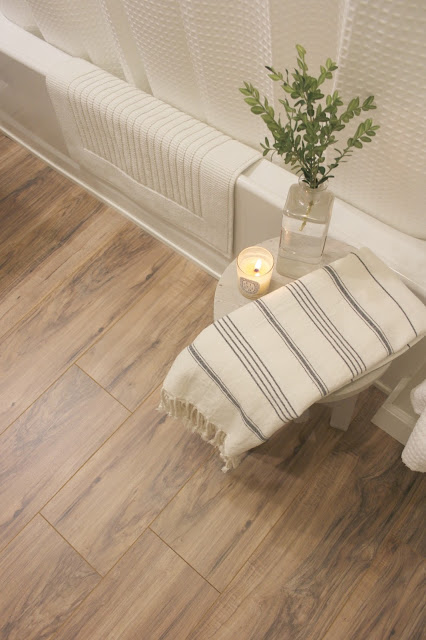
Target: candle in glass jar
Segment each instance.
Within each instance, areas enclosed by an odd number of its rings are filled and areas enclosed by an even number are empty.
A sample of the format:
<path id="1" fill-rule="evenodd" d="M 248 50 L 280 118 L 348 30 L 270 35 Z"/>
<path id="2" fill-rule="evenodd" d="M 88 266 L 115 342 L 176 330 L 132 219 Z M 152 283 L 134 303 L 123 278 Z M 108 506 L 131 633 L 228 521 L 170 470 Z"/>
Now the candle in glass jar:
<path id="1" fill-rule="evenodd" d="M 254 299 L 266 294 L 269 288 L 273 269 L 274 261 L 272 254 L 267 250 L 262 247 L 248 247 L 241 252 L 237 259 L 237 269 L 238 283 L 240 291 L 245 297 Z"/>

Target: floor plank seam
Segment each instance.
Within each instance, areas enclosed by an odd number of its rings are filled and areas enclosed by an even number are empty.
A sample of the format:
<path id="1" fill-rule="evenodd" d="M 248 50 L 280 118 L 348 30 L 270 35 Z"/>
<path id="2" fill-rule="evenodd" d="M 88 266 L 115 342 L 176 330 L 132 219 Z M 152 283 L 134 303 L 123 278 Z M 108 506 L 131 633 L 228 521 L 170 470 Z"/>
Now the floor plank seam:
<path id="1" fill-rule="evenodd" d="M 41 515 L 40 516 L 66 543 L 70 547 L 73 549 L 73 550 L 102 580 L 102 576 L 103 577 L 87 559 L 68 541 L 55 527 L 50 521 L 48 521 L 46 517 L 39 511 L 37 515 Z"/>
<path id="2" fill-rule="evenodd" d="M 132 414 L 135 412 L 127 407 L 107 389 L 103 386 L 88 373 L 79 365 L 77 361 L 73 362 L 77 368 L 85 375 L 89 378 L 99 387 L 113 399 L 114 401 L 119 403 L 124 409 Z M 150 395 L 159 387 L 157 387 L 148 395 Z M 143 400 L 142 405 L 149 396 Z"/>
<path id="3" fill-rule="evenodd" d="M 164 544 L 166 544 L 158 535 L 147 526 L 128 548 L 116 561 L 104 575 L 99 574 L 99 572 L 95 571 L 101 578 L 95 586 L 83 599 L 72 613 L 58 628 L 54 633 L 52 640 L 57 637 L 62 628 L 76 615 L 85 602 L 96 590 L 100 586 L 119 563 L 133 548 L 148 529 Z M 212 604 L 214 604 L 221 595 L 219 591 L 212 585 L 182 558 L 187 566 L 188 566 L 200 576 L 207 584 L 212 587 L 217 594 L 217 599 L 216 597 Z M 180 557 L 176 552 L 172 549 L 173 553 Z M 82 558 L 81 554 L 79 554 Z"/>
<path id="4" fill-rule="evenodd" d="M 28 525 L 39 513 L 47 522 L 47 520 L 42 512 L 49 503 L 68 483 L 103 446 L 125 423 L 132 415 L 129 411 L 129 415 L 125 419 L 89 457 L 66 481 L 58 490 L 54 492 L 33 517 L 0 549 L 1 554 L 9 545 Z M 50 385 L 46 391 L 62 377 L 75 363 L 74 363 L 51 385 Z M 0 435 L 0 438 L 15 422 L 14 420 Z M 50 522 L 48 524 L 54 528 Z M 17 421 L 20 417 L 18 415 Z M 25 413 L 26 409 L 23 413 Z"/>
<path id="5" fill-rule="evenodd" d="M 196 573 L 207 583 L 215 590 L 219 597 L 221 593 L 214 585 L 210 583 L 208 579 L 204 576 L 183 557 L 174 549 L 166 542 L 154 531 L 153 531 L 149 525 L 145 530 L 146 531 L 148 529 L 164 544 L 177 556 L 193 571 Z"/>
<path id="6" fill-rule="evenodd" d="M 67 368 L 60 372 L 60 375 L 39 394 L 16 418 L 0 432 L 0 437 L 4 435 L 9 428 L 13 426 L 15 422 L 21 418 L 41 397 L 59 381 L 61 377 L 65 375 L 72 367 L 76 363 L 73 361 Z"/>
<path id="7" fill-rule="evenodd" d="M 192 479 L 201 468 L 203 466 L 216 454 L 212 447 L 212 450 L 206 460 L 200 463 L 200 464 L 182 485 L 176 493 L 153 519 L 147 526 L 159 537 L 161 537 L 152 529 L 151 529 L 155 522 L 172 501 L 176 498 L 183 489 Z M 217 463 L 221 465 L 221 462 Z M 161 409 L 158 410 L 161 411 Z"/>
<path id="8" fill-rule="evenodd" d="M 283 518 L 297 499 L 302 491 L 306 488 L 306 482 L 295 495 L 294 497 L 283 512 L 277 519 L 266 534 L 260 540 L 250 555 L 245 561 L 235 574 L 229 581 L 223 589 L 222 594 L 229 588 L 232 583 L 242 571 L 246 565 L 250 562 L 251 557 L 255 554 L 257 550 L 263 543 Z M 323 455 L 321 462 L 318 466 L 317 471 L 321 468 L 322 465 L 325 460 L 335 449 L 335 448 L 339 443 L 344 434 L 344 432 L 338 435 L 340 436 L 331 450 Z M 309 479 L 306 481 L 309 482 Z"/>
<path id="9" fill-rule="evenodd" d="M 15 419 L 0 432 L 0 437 L 8 429 L 45 393 L 74 365 L 78 366 L 81 371 L 90 378 L 100 387 L 108 393 L 128 411 L 133 412 L 142 405 L 149 396 L 148 396 L 132 411 L 126 407 L 106 389 L 95 380 L 78 364 L 78 360 L 102 338 L 107 334 L 110 329 L 130 311 L 133 306 L 135 306 L 146 293 L 145 291 L 122 315 L 118 317 L 116 321 L 103 333 L 99 336 L 83 351 L 75 358 L 73 360 L 69 366 L 61 372 L 59 376 L 40 393 Z M 19 325 L 22 319 L 2 336 L 2 340 Z M 57 287 L 56 287 L 42 299 L 45 300 Z M 38 307 L 41 303 L 41 301 L 32 308 L 32 311 Z M 166 274 L 160 278 L 162 279 L 168 275 Z M 24 318 L 30 315 L 30 314 L 25 314 Z M 168 257 L 165 262 L 166 262 L 171 258 Z"/>

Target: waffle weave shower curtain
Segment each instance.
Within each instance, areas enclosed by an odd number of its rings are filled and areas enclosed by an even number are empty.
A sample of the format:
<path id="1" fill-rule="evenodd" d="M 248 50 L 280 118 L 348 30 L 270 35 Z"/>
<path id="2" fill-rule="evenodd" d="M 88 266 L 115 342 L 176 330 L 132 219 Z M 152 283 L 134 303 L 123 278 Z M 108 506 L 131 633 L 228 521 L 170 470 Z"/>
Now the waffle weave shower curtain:
<path id="1" fill-rule="evenodd" d="M 283 0 L 0 0 L 0 6 L 6 17 L 70 54 L 87 59 L 95 64 L 229 135 L 257 148 L 266 133 L 262 121 L 251 114 L 238 91 L 243 80 L 250 81 L 278 107 L 279 87 L 267 78 L 264 65 L 273 65 L 278 69 L 292 68 L 295 62 L 295 44 L 300 43 L 308 50 L 307 60 L 313 74 L 328 56 L 338 61 L 339 69 L 329 90 L 338 89 L 346 102 L 354 96 L 374 94 L 379 109 L 372 114 L 381 127 L 375 142 L 353 156 L 350 163 L 340 167 L 332 188 L 338 196 L 386 223 L 416 237 L 426 238 L 424 207 L 424 180 L 426 124 L 423 115 L 425 100 L 424 66 L 426 57 L 426 5 L 424 0 Z M 352 133 L 349 129 L 344 132 L 344 141 Z"/>

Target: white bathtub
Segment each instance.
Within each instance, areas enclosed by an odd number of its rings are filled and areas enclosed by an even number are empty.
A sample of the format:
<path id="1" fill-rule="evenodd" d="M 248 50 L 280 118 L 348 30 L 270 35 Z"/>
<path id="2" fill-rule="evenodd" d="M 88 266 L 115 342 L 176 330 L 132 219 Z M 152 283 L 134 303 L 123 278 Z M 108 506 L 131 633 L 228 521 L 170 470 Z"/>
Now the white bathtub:
<path id="1" fill-rule="evenodd" d="M 149 213 L 109 184 L 83 170 L 70 158 L 45 86 L 45 77 L 50 65 L 60 64 L 70 56 L 10 22 L 0 14 L 0 128 L 11 137 L 17 140 L 58 170 L 90 191 L 97 197 L 114 207 L 151 233 L 201 265 L 218 278 L 226 265 L 228 260 L 201 242 Z M 426 261 L 425 242 L 401 233 L 342 201 L 336 200 L 329 234 L 356 246 L 368 246 L 394 269 L 420 297 L 426 300 Z M 235 255 L 242 248 L 279 234 L 282 208 L 289 185 L 296 179 L 292 174 L 266 160 L 261 160 L 238 178 L 235 195 L 234 248 Z"/>

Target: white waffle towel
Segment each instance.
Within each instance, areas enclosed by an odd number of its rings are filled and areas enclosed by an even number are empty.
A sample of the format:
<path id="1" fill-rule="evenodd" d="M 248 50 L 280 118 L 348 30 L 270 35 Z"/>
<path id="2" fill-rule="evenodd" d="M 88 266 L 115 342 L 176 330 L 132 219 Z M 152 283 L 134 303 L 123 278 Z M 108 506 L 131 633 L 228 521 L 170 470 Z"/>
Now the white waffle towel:
<path id="1" fill-rule="evenodd" d="M 110 182 L 146 209 L 198 237 L 225 255 L 232 255 L 234 186 L 239 174 L 261 157 L 260 153 L 167 104 L 81 59 L 73 59 L 51 70 L 47 79 L 47 87 L 64 134 L 71 157 L 96 175 Z"/>
<path id="2" fill-rule="evenodd" d="M 189 427 L 217 447 L 225 463 L 224 470 L 235 467 L 244 453 L 265 441 L 285 424 L 298 417 L 312 404 L 356 378 L 394 358 L 418 341 L 426 331 L 426 308 L 386 265 L 367 249 L 361 249 L 225 316 L 204 330 L 189 347 L 178 356 L 164 382 L 161 405 L 170 415 L 183 419 Z"/>
<path id="3" fill-rule="evenodd" d="M 402 454 L 402 460 L 412 471 L 426 472 L 426 379 L 410 393 L 412 404 L 415 412 L 420 415 L 408 440 Z"/>

